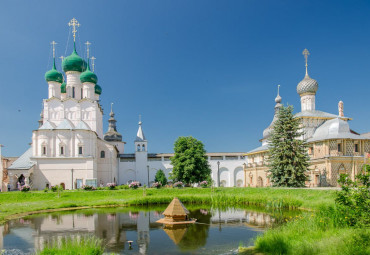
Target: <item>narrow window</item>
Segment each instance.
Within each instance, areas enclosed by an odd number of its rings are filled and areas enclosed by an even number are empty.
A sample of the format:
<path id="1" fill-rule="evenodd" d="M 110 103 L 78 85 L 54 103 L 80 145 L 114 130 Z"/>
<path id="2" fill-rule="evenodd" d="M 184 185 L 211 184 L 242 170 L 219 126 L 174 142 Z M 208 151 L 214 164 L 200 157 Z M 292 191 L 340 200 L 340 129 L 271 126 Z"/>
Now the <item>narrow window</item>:
<path id="1" fill-rule="evenodd" d="M 60 155 L 64 155 L 64 147 L 62 145 L 60 148 Z"/>
<path id="2" fill-rule="evenodd" d="M 46 146 L 43 146 L 42 149 L 42 155 L 46 155 Z"/>
<path id="3" fill-rule="evenodd" d="M 78 149 L 78 154 L 81 155 L 83 154 L 83 150 L 82 146 L 79 146 Z"/>
<path id="4" fill-rule="evenodd" d="M 341 152 L 341 145 L 342 144 L 338 143 L 338 152 Z"/>
<path id="5" fill-rule="evenodd" d="M 101 156 L 100 154 L 101 158 L 105 158 L 105 151 L 101 151 Z"/>
<path id="6" fill-rule="evenodd" d="M 145 151 L 145 145 L 143 143 L 142 147 L 142 151 Z"/>
<path id="7" fill-rule="evenodd" d="M 138 143 L 137 147 L 137 151 L 140 151 L 140 145 Z"/>
<path id="8" fill-rule="evenodd" d="M 75 98 L 75 87 L 73 87 L 72 90 L 72 98 Z"/>
<path id="9" fill-rule="evenodd" d="M 83 97 L 83 89 L 81 87 L 81 100 Z"/>
<path id="10" fill-rule="evenodd" d="M 354 150 L 356 151 L 354 152 L 359 152 L 359 148 L 358 144 L 355 144 Z"/>

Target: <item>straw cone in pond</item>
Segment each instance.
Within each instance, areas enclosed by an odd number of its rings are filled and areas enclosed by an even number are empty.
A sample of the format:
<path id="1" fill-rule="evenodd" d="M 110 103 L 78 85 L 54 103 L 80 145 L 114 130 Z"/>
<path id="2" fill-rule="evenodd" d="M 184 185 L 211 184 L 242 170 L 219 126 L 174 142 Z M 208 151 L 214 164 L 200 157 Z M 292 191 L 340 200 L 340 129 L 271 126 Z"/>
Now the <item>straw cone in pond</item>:
<path id="1" fill-rule="evenodd" d="M 158 223 L 169 224 L 186 224 L 195 223 L 197 219 L 189 219 L 188 214 L 189 216 L 189 212 L 181 202 L 178 198 L 175 197 L 163 213 L 162 214 L 166 217 L 157 221 Z"/>

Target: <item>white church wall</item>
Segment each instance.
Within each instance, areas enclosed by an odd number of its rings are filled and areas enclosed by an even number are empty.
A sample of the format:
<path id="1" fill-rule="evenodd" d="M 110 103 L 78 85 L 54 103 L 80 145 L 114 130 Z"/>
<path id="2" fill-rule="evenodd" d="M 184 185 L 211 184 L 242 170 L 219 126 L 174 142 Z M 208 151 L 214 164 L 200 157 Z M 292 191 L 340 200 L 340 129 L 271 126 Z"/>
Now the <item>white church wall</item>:
<path id="1" fill-rule="evenodd" d="M 98 185 L 102 184 L 104 186 L 108 183 L 115 183 L 119 181 L 118 178 L 118 165 L 117 152 L 113 145 L 112 145 L 107 142 L 100 140 L 98 140 L 97 159 L 98 168 L 97 177 Z M 102 157 L 102 152 L 104 152 L 103 156 L 105 157 Z"/>

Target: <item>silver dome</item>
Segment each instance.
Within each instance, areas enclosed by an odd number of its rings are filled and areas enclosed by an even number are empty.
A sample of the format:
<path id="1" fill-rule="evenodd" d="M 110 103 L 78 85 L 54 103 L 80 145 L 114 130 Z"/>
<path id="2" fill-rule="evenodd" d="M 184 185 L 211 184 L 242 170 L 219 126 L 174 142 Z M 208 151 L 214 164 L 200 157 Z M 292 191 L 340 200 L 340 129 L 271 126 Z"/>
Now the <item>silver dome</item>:
<path id="1" fill-rule="evenodd" d="M 306 74 L 306 75 L 302 81 L 300 82 L 299 83 L 297 87 L 297 93 L 300 95 L 306 93 L 316 93 L 318 89 L 318 82 L 314 79 L 310 78 L 308 74 Z"/>

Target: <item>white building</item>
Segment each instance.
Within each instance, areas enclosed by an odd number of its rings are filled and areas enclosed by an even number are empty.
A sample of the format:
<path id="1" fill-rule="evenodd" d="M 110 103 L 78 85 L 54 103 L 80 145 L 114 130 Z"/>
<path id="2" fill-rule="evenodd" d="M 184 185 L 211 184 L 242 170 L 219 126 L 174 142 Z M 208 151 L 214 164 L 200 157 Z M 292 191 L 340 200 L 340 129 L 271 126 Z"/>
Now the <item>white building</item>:
<path id="1" fill-rule="evenodd" d="M 11 189 L 17 189 L 20 185 L 31 184 L 33 189 L 41 189 L 56 185 L 61 185 L 67 189 L 75 189 L 87 185 L 95 186 L 109 183 L 126 184 L 132 181 L 138 181 L 143 185 L 149 185 L 153 182 L 156 172 L 161 168 L 168 176 L 172 168 L 169 160 L 172 154 L 154 154 L 148 153 L 148 142 L 145 138 L 140 121 L 136 139 L 134 142 L 135 154 L 125 154 L 122 135 L 117 132 L 113 111 L 111 108 L 108 132 L 103 135 L 103 111 L 99 100 L 103 89 L 97 84 L 98 78 L 92 69 L 90 71 L 89 54 L 89 48 L 87 52 L 87 62 L 77 54 L 75 43 L 72 54 L 64 59 L 62 63 L 64 75 L 57 70 L 55 63 L 55 43 L 53 42 L 54 63 L 52 69 L 45 74 L 45 78 L 48 84 L 48 98 L 43 100 L 43 107 L 39 124 L 39 128 L 33 131 L 31 147 L 8 168 L 9 180 Z M 243 164 L 246 162 L 242 153 L 209 153 L 208 157 L 212 171 L 212 177 L 217 185 L 230 186 L 244 186 Z M 75 40 L 77 21 L 73 18 L 70 23 L 73 27 L 73 35 Z M 217 181 L 218 172 L 221 180 Z"/>

